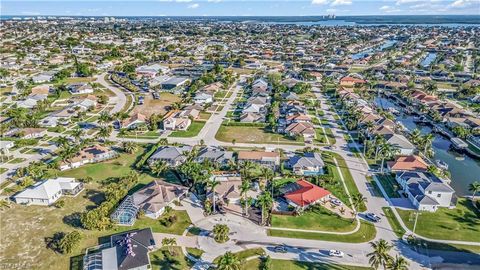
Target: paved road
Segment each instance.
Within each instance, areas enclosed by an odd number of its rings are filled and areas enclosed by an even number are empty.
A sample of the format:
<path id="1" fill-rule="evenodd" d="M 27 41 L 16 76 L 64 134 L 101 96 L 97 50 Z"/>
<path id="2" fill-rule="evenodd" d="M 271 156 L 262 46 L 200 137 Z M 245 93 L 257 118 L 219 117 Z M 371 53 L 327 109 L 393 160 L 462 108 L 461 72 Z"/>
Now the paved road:
<path id="1" fill-rule="evenodd" d="M 127 101 L 127 99 L 125 93 L 120 89 L 110 84 L 109 82 L 105 81 L 105 76 L 109 75 L 107 73 L 103 73 L 99 75 L 98 74 L 96 81 L 98 83 L 105 87 L 114 93 L 117 96 L 114 98 L 112 98 L 112 100 L 115 104 L 114 108 L 110 111 L 110 114 L 114 114 L 121 111 L 124 107 Z"/>

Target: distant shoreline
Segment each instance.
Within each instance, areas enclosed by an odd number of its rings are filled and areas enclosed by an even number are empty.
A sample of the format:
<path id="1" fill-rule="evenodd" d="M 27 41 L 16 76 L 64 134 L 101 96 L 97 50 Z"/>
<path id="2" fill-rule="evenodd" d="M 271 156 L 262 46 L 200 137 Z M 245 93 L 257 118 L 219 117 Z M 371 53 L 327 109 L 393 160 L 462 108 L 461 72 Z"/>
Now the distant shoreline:
<path id="1" fill-rule="evenodd" d="M 290 24 L 308 23 L 312 25 L 316 25 L 322 22 L 333 21 L 342 21 L 353 24 L 362 25 L 420 25 L 424 24 L 431 25 L 454 24 L 463 25 L 476 25 L 480 26 L 480 15 L 393 15 L 383 16 L 385 15 L 375 16 L 370 15 L 362 16 L 338 16 L 334 19 L 321 16 L 80 16 L 58 15 L 36 15 L 32 16 L 20 15 L 0 15 L 0 20 L 10 20 L 14 18 L 21 18 L 22 20 L 35 18 L 50 19 L 82 19 L 112 17 L 117 19 L 140 20 L 154 20 L 177 21 L 203 21 L 226 22 L 242 22 L 278 24 Z"/>

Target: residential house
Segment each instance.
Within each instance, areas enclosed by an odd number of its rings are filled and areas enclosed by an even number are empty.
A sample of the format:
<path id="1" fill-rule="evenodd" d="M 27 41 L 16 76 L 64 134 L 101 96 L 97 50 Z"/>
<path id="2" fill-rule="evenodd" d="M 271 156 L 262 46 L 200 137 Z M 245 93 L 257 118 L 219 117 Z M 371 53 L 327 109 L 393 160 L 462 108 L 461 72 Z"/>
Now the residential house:
<path id="1" fill-rule="evenodd" d="M 15 195 L 13 197 L 16 203 L 21 204 L 42 205 L 47 206 L 52 204 L 56 202 L 61 196 L 66 195 L 76 196 L 78 194 L 83 190 L 83 184 L 79 182 L 76 182 L 74 178 L 68 178 L 60 177 L 62 178 L 49 179 L 44 181 L 38 182 L 32 186 L 26 188 L 26 189 Z"/>
<path id="2" fill-rule="evenodd" d="M 366 81 L 362 79 L 355 78 L 353 77 L 347 76 L 340 79 L 340 86 L 345 87 L 353 87 L 356 85 L 362 85 L 366 83 Z"/>
<path id="3" fill-rule="evenodd" d="M 421 157 L 416 155 L 411 155 L 413 156 L 399 156 L 393 161 L 387 162 L 387 166 L 389 171 L 393 172 L 402 171 L 423 171 L 423 172 L 427 171 L 429 166 L 428 165 Z"/>
<path id="4" fill-rule="evenodd" d="M 160 180 L 155 180 L 150 183 L 142 188 L 131 195 L 136 208 L 143 211 L 148 218 L 156 219 L 161 216 L 164 212 L 167 206 L 173 207 L 174 202 L 178 202 L 188 194 L 188 188 L 184 186 L 179 185 L 170 183 Z"/>
<path id="5" fill-rule="evenodd" d="M 172 167 L 176 167 L 182 164 L 187 160 L 187 156 L 192 150 L 192 146 L 162 146 L 156 150 L 154 154 L 148 159 L 148 163 L 151 164 L 157 161 L 161 161 L 165 162 L 168 166 Z"/>
<path id="6" fill-rule="evenodd" d="M 322 202 L 327 202 L 330 198 L 330 192 L 303 179 L 302 179 L 292 183 L 290 183 L 282 187 L 280 191 L 283 195 L 283 196 L 289 204 L 298 209 L 305 209 L 310 206 Z"/>
<path id="7" fill-rule="evenodd" d="M 90 163 L 95 163 L 104 161 L 110 159 L 115 158 L 118 154 L 114 151 L 104 146 L 98 145 L 93 146 L 87 147 L 81 150 L 73 157 L 68 160 L 64 161 L 60 163 L 60 170 L 64 170 L 76 168 L 84 165 Z"/>
<path id="8" fill-rule="evenodd" d="M 394 147 L 398 149 L 398 154 L 401 155 L 406 156 L 413 155 L 415 150 L 415 147 L 405 136 L 397 134 L 391 134 L 385 136 L 387 143 L 388 143 L 394 146 Z"/>
<path id="9" fill-rule="evenodd" d="M 109 270 L 143 270 L 152 269 L 149 253 L 157 248 L 151 228 L 143 229 L 120 233 L 110 237 L 110 242 L 93 248 L 87 248 L 86 253 L 83 259 L 83 269 L 90 270 L 98 269 Z"/>
<path id="10" fill-rule="evenodd" d="M 67 85 L 67 88 L 72 95 L 89 94 L 93 93 L 94 91 L 93 87 L 88 83 L 75 83 Z"/>
<path id="11" fill-rule="evenodd" d="M 395 178 L 402 188 L 405 193 L 416 209 L 423 211 L 435 212 L 439 207 L 452 207 L 452 201 L 454 198 L 455 191 L 447 184 L 437 177 L 430 173 L 422 172 L 410 172 L 407 171 L 403 172 L 397 172 Z"/>
<path id="12" fill-rule="evenodd" d="M 288 136 L 295 137 L 303 137 L 305 142 L 311 142 L 315 139 L 316 133 L 315 129 L 312 123 L 306 122 L 294 122 L 292 123 L 286 127 L 285 132 Z"/>
<path id="13" fill-rule="evenodd" d="M 212 103 L 213 101 L 213 95 L 205 92 L 198 92 L 193 99 L 195 104 L 203 104 Z"/>
<path id="14" fill-rule="evenodd" d="M 160 83 L 162 89 L 169 90 L 173 90 L 181 87 L 188 83 L 190 81 L 188 78 L 184 77 L 172 77 Z"/>
<path id="15" fill-rule="evenodd" d="M 0 141 L 0 152 L 5 155 L 7 155 L 9 154 L 9 150 L 14 147 L 15 143 L 14 141 L 2 141 L 4 140 Z"/>
<path id="16" fill-rule="evenodd" d="M 217 164 L 221 167 L 228 166 L 231 161 L 234 161 L 233 152 L 217 147 L 204 147 L 199 150 L 199 151 L 197 156 L 195 160 L 196 162 L 201 163 L 205 162 L 207 160 L 213 163 Z"/>
<path id="17" fill-rule="evenodd" d="M 11 130 L 4 133 L 5 136 L 13 136 L 18 137 L 24 139 L 33 139 L 40 138 L 46 135 L 47 130 L 44 128 L 16 128 Z"/>
<path id="18" fill-rule="evenodd" d="M 163 129 L 166 130 L 187 130 L 189 126 L 190 126 L 192 121 L 191 120 L 186 113 L 188 112 L 186 111 L 172 110 L 167 113 L 164 117 L 163 122 Z"/>
<path id="19" fill-rule="evenodd" d="M 128 118 L 121 121 L 120 128 L 133 129 L 134 129 L 142 125 L 146 124 L 146 116 L 140 113 L 135 113 Z"/>
<path id="20" fill-rule="evenodd" d="M 312 175 L 320 175 L 324 173 L 324 169 L 323 169 L 325 165 L 321 157 L 321 154 L 316 152 L 311 152 L 301 155 L 295 155 L 290 158 L 286 163 L 286 167 L 291 168 L 293 172 L 297 175 L 311 176 Z"/>
<path id="21" fill-rule="evenodd" d="M 280 165 L 280 154 L 277 152 L 254 151 L 239 151 L 238 154 L 238 163 L 242 163 L 246 161 L 250 161 L 258 164 L 264 166 L 271 168 L 274 170 Z"/>

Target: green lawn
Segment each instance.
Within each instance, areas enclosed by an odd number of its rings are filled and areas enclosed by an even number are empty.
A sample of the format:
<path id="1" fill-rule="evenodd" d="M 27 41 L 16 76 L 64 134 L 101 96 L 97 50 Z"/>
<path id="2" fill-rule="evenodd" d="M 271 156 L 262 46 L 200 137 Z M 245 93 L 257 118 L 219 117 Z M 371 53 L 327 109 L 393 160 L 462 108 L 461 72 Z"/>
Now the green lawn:
<path id="1" fill-rule="evenodd" d="M 400 196 L 398 192 L 401 188 L 393 177 L 389 175 L 378 175 L 376 176 L 379 181 L 387 194 L 390 198 L 400 198 Z"/>
<path id="2" fill-rule="evenodd" d="M 121 153 L 116 159 L 109 160 L 104 162 L 92 164 L 88 164 L 75 169 L 63 171 L 58 173 L 58 176 L 67 177 L 73 177 L 79 179 L 85 178 L 86 176 L 90 176 L 96 181 L 102 180 L 111 177 L 119 177 L 127 175 L 132 171 L 135 171 L 132 167 L 136 160 L 141 157 L 144 153 L 144 148 L 140 146 L 138 151 L 132 154 Z M 148 174 L 142 173 L 140 176 L 140 182 L 145 184 L 150 182 L 156 178 Z"/>
<path id="3" fill-rule="evenodd" d="M 193 248 L 187 247 L 186 249 L 189 254 L 194 257 L 198 259 L 199 259 L 204 252 L 203 250 L 197 248 Z"/>
<path id="4" fill-rule="evenodd" d="M 191 223 L 191 221 L 186 211 L 179 211 L 173 210 L 168 216 L 174 215 L 177 217 L 177 221 L 169 227 L 167 227 L 161 224 L 160 220 L 166 216 L 162 215 L 159 219 L 155 220 L 147 217 L 143 217 L 136 220 L 135 224 L 130 229 L 137 229 L 151 227 L 153 232 L 169 233 L 174 234 L 181 235 L 187 228 Z"/>
<path id="5" fill-rule="evenodd" d="M 404 230 L 395 216 L 392 210 L 388 207 L 383 207 L 382 209 L 389 223 L 397 236 L 397 237 L 402 238 L 406 231 Z"/>
<path id="6" fill-rule="evenodd" d="M 360 229 L 356 232 L 351 234 L 341 235 L 320 233 L 304 232 L 295 231 L 275 230 L 268 230 L 268 236 L 282 237 L 317 240 L 337 242 L 356 243 L 368 242 L 375 238 L 376 234 L 375 228 L 373 224 L 365 221 L 361 221 Z"/>
<path id="7" fill-rule="evenodd" d="M 334 145 L 336 142 L 335 136 L 334 135 L 332 129 L 325 127 L 325 131 L 326 135 L 328 138 L 330 145 Z"/>
<path id="8" fill-rule="evenodd" d="M 13 164 L 21 163 L 22 162 L 26 160 L 25 158 L 16 158 L 9 160 L 8 163 Z"/>
<path id="9" fill-rule="evenodd" d="M 480 242 L 480 211 L 474 208 L 469 200 L 460 198 L 455 209 L 441 208 L 435 212 L 420 212 L 417 223 L 416 229 L 416 233 L 423 236 L 435 239 L 458 240 L 476 242 Z M 397 209 L 403 221 L 408 228 L 412 230 L 415 219 L 415 211 Z"/>
<path id="10" fill-rule="evenodd" d="M 9 170 L 6 168 L 0 168 L 0 174 L 4 173 L 5 172 Z"/>
<path id="11" fill-rule="evenodd" d="M 338 179 L 339 184 L 333 186 L 325 186 L 330 191 L 336 196 L 343 202 L 348 205 L 350 205 L 347 194 L 345 192 L 343 186 L 340 182 L 340 175 L 334 162 L 333 158 L 336 158 L 340 170 L 343 176 L 347 187 L 351 195 L 359 193 L 359 191 L 348 168 L 344 159 L 339 155 L 333 152 L 326 151 L 322 153 L 322 157 L 325 163 L 328 168 L 328 172 L 331 173 L 334 179 Z M 361 212 L 366 211 L 366 206 L 364 202 L 358 210 Z"/>
<path id="12" fill-rule="evenodd" d="M 303 214 L 298 216 L 282 215 L 273 215 L 272 220 L 272 227 L 279 227 L 300 229 L 315 230 L 324 231 L 343 232 L 353 231 L 357 223 L 350 220 L 342 218 L 330 211 L 319 205 L 320 206 L 312 207 L 310 210 L 306 210 Z"/>
<path id="13" fill-rule="evenodd" d="M 263 248 L 253 248 L 251 249 L 247 249 L 239 252 L 233 253 L 241 260 L 243 260 L 253 256 L 261 256 L 265 254 L 265 252 Z M 216 257 L 213 262 L 217 264 L 220 258 L 221 257 Z"/>
<path id="14" fill-rule="evenodd" d="M 329 264 L 313 262 L 309 262 L 286 260 L 272 259 L 272 269 L 291 270 L 367 270 L 373 268 L 353 266 L 334 264 Z M 255 259 L 248 261 L 244 264 L 242 269 L 249 270 L 260 270 L 261 264 L 261 259 Z"/>
<path id="15" fill-rule="evenodd" d="M 205 122 L 201 121 L 193 121 L 186 131 L 173 131 L 170 135 L 169 137 L 193 137 L 197 135 L 201 130 L 205 124 Z"/>
<path id="16" fill-rule="evenodd" d="M 175 252 L 175 256 L 171 256 L 168 259 L 166 255 L 168 251 L 169 252 L 167 247 L 163 247 L 153 252 L 152 251 L 149 255 L 152 267 L 151 269 L 156 270 L 180 270 L 189 269 L 194 265 L 184 256 L 180 247 L 170 247 L 170 249 Z"/>
<path id="17" fill-rule="evenodd" d="M 327 142 L 326 134 L 324 132 L 322 128 L 317 128 L 316 130 L 315 128 L 316 134 L 316 136 L 315 141 L 320 144 L 326 144 Z"/>
<path id="18" fill-rule="evenodd" d="M 302 137 L 295 140 L 284 136 L 281 134 L 273 133 L 265 131 L 263 127 L 241 126 L 228 126 L 222 125 L 219 129 L 215 137 L 217 139 L 221 141 L 228 142 L 232 142 L 233 139 L 238 143 L 249 143 L 262 144 L 269 143 L 274 144 L 278 143 L 285 144 L 304 145 Z"/>

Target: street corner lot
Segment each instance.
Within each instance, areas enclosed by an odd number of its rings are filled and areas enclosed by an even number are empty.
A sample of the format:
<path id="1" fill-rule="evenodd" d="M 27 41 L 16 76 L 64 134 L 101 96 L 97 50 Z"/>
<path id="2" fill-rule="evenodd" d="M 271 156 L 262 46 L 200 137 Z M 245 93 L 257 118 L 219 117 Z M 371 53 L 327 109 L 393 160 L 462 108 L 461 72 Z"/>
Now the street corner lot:
<path id="1" fill-rule="evenodd" d="M 180 97 L 171 93 L 161 92 L 159 99 L 153 99 L 152 93 L 145 93 L 144 95 L 145 97 L 143 105 L 135 105 L 134 109 L 132 110 L 131 114 L 140 113 L 148 117 L 149 117 L 153 114 L 164 115 L 168 111 L 168 107 L 172 105 L 173 103 L 182 101 Z"/>

